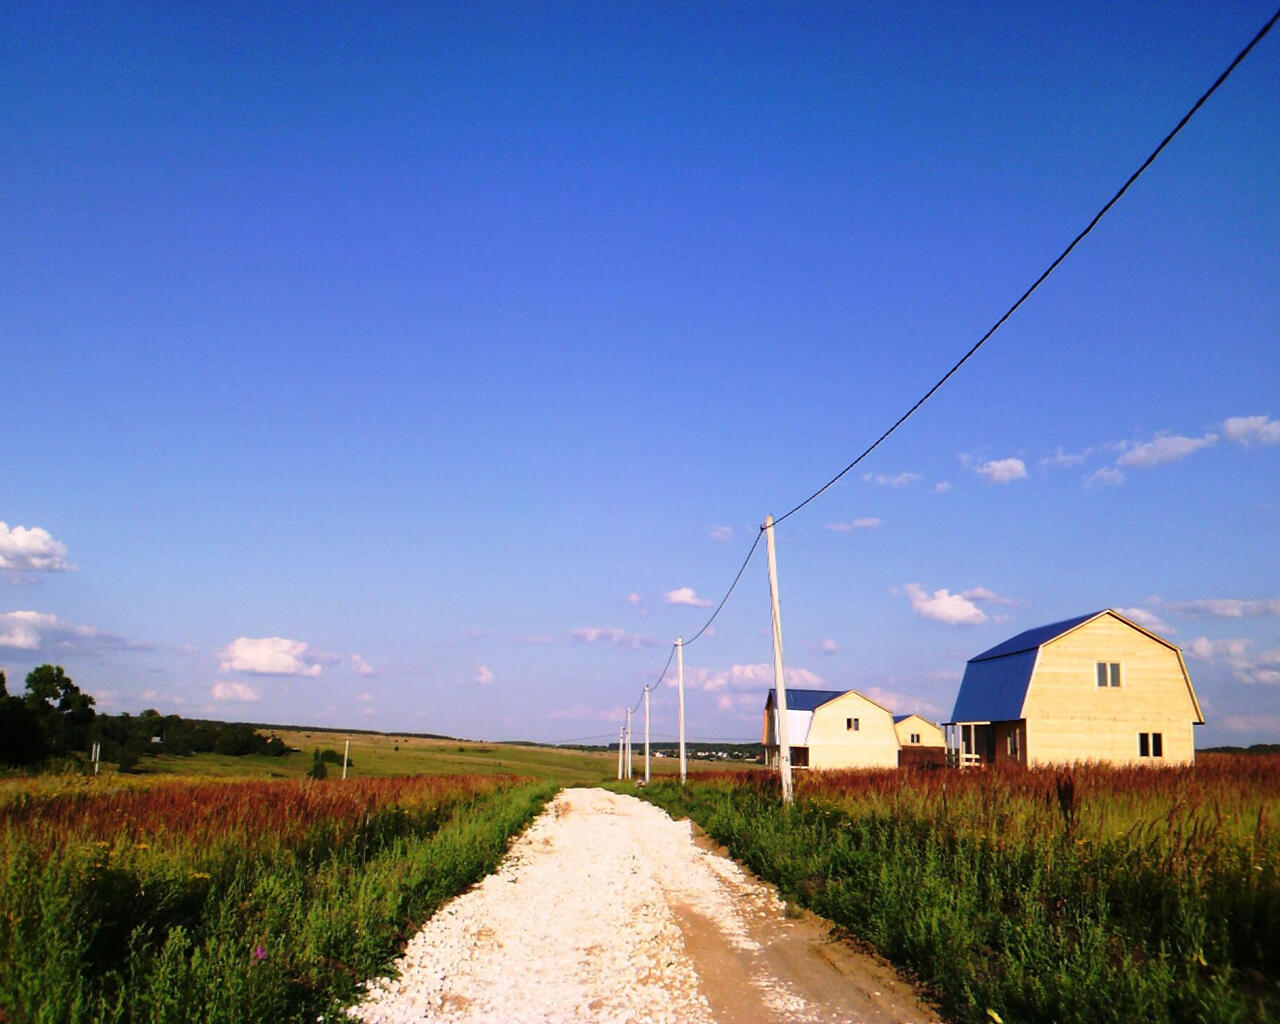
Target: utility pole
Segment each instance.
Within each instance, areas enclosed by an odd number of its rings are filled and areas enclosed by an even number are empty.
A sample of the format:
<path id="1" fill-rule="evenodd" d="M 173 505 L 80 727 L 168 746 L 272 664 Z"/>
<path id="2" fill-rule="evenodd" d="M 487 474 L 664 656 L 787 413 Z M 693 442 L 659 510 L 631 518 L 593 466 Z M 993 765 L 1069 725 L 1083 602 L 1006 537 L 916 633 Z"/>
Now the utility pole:
<path id="1" fill-rule="evenodd" d="M 620 725 L 618 747 L 618 779 L 623 780 L 623 747 L 624 727 Z"/>
<path id="2" fill-rule="evenodd" d="M 683 662 L 683 637 L 678 637 L 676 642 L 678 690 L 678 721 L 679 743 L 679 774 L 681 785 L 685 784 L 687 777 L 687 767 L 685 733 L 684 669 Z"/>
<path id="3" fill-rule="evenodd" d="M 346 781 L 349 758 L 350 742 L 349 737 L 345 743 L 342 773 L 342 779 Z"/>
<path id="4" fill-rule="evenodd" d="M 632 743 L 632 729 L 631 725 L 632 713 L 632 709 L 628 707 L 627 711 L 625 728 L 626 732 L 625 778 L 633 778 Z"/>
<path id="5" fill-rule="evenodd" d="M 770 590 L 773 646 L 773 661 L 776 699 L 777 735 L 779 746 L 779 764 L 783 802 L 788 805 L 793 801 L 792 769 L 790 753 L 784 673 L 783 650 L 774 535 L 774 523 L 772 515 L 767 515 L 764 526 L 766 533 L 768 570 Z"/>
<path id="6" fill-rule="evenodd" d="M 645 730 L 644 751 L 644 781 L 647 787 L 650 781 L 650 690 L 647 684 L 644 689 Z"/>

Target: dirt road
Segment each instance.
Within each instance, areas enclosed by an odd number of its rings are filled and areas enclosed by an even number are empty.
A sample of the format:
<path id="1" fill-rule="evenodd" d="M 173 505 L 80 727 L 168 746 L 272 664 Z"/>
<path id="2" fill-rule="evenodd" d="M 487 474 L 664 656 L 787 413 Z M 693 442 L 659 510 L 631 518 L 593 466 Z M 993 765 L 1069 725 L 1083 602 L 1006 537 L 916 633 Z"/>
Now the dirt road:
<path id="1" fill-rule="evenodd" d="M 790 917 L 772 889 L 747 877 L 736 864 L 695 839 L 689 822 L 675 822 L 657 807 L 596 788 L 564 790 L 514 845 L 499 871 L 442 909 L 408 944 L 397 979 L 371 982 L 368 998 L 351 1015 L 369 1024 L 431 1021 L 500 1024 L 591 1022 L 653 1022 L 659 1024 L 762 1024 L 786 1022 L 900 1024 L 937 1019 L 890 969 L 831 940 L 817 919 Z"/>

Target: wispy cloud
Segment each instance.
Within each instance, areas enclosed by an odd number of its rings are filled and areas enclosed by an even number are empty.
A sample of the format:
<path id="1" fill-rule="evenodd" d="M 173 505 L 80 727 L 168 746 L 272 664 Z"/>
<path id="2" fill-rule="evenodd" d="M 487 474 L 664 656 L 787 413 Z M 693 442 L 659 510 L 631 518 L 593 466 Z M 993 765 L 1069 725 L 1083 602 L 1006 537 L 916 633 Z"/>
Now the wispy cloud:
<path id="1" fill-rule="evenodd" d="M 1116 486 L 1123 484 L 1126 478 L 1123 471 L 1112 467 L 1102 467 L 1085 478 L 1085 486 L 1092 489 Z"/>
<path id="2" fill-rule="evenodd" d="M 732 540 L 734 536 L 734 530 L 732 526 L 726 525 L 715 525 L 709 532 L 709 537 L 714 540 L 723 542 Z"/>
<path id="3" fill-rule="evenodd" d="M 1157 633 L 1172 633 L 1177 631 L 1155 613 L 1139 607 L 1118 608 L 1117 610 L 1120 614 L 1143 627 Z"/>
<path id="4" fill-rule="evenodd" d="M 219 672 L 243 672 L 260 675 L 315 677 L 321 673 L 323 663 L 331 660 L 328 656 L 309 654 L 307 643 L 280 637 L 251 638 L 241 636 L 229 644 L 218 654 Z"/>
<path id="5" fill-rule="evenodd" d="M 1253 618 L 1276 615 L 1280 617 L 1280 598 L 1254 599 L 1242 599 L 1226 598 L 1173 602 L 1166 605 L 1169 610 L 1179 614 L 1231 619 Z"/>
<path id="6" fill-rule="evenodd" d="M 923 479 L 922 475 L 912 472 L 903 472 L 896 475 L 887 475 L 879 473 L 863 473 L 862 480 L 881 486 L 896 488 L 904 487 Z"/>
<path id="7" fill-rule="evenodd" d="M 54 539 L 48 531 L 39 527 L 9 526 L 0 520 L 0 570 L 19 572 L 49 572 L 66 571 L 75 568 L 67 559 L 67 549 L 65 545 Z"/>
<path id="8" fill-rule="evenodd" d="M 1248 447 L 1255 445 L 1273 445 L 1280 444 L 1280 422 L 1265 415 L 1232 417 L 1224 421 L 1221 431 L 1228 441 Z"/>
<path id="9" fill-rule="evenodd" d="M 494 679 L 494 674 L 486 664 L 480 664 L 475 666 L 473 678 L 475 683 L 482 685 L 487 685 L 492 683 Z"/>
<path id="10" fill-rule="evenodd" d="M 584 627 L 568 631 L 568 635 L 574 643 L 590 645 L 602 643 L 617 647 L 634 648 L 659 646 L 661 642 L 654 638 L 611 627 Z"/>
<path id="11" fill-rule="evenodd" d="M 211 687 L 211 695 L 215 701 L 255 702 L 260 700 L 260 693 L 247 683 L 235 681 L 221 681 L 214 683 Z"/>
<path id="12" fill-rule="evenodd" d="M 829 655 L 835 654 L 839 651 L 839 647 L 837 643 L 834 639 L 827 637 L 822 640 L 819 646 L 819 650 L 824 654 Z"/>
<path id="13" fill-rule="evenodd" d="M 366 677 L 373 676 L 377 674 L 374 668 L 359 654 L 352 654 L 350 658 L 353 668 L 357 675 Z"/>
<path id="14" fill-rule="evenodd" d="M 772 663 L 755 663 L 751 664 L 733 664 L 727 669 L 686 668 L 685 679 L 687 687 L 712 692 L 751 690 L 758 691 L 772 687 L 774 682 Z M 787 685 L 808 688 L 822 686 L 823 680 L 821 676 L 803 667 L 786 668 L 783 675 Z M 668 685 L 676 685 L 675 679 L 668 679 Z"/>
<path id="15" fill-rule="evenodd" d="M 584 704 L 574 704 L 574 705 L 558 708 L 548 711 L 546 717 L 550 719 L 559 720 L 586 721 L 601 721 L 616 722 L 625 718 L 626 710 L 621 706 L 615 706 L 607 708 L 599 708 Z"/>
<path id="16" fill-rule="evenodd" d="M 66 623 L 53 614 L 26 610 L 16 610 L 8 613 L 0 613 L 0 648 L 34 651 L 73 651 L 86 654 L 99 654 L 117 651 L 148 649 L 146 645 L 136 643 L 94 627 Z"/>
<path id="17" fill-rule="evenodd" d="M 983 587 L 974 588 L 958 593 L 952 593 L 946 588 L 937 589 L 931 594 L 917 583 L 907 583 L 902 586 L 913 610 L 919 616 L 952 625 L 977 625 L 988 621 L 988 616 L 975 602 L 999 604 L 1011 604 L 1012 600 Z"/>
<path id="18" fill-rule="evenodd" d="M 882 519 L 874 517 L 863 517 L 854 519 L 848 522 L 825 523 L 825 528 L 830 532 L 846 533 L 861 530 L 873 530 L 879 528 L 882 524 Z"/>
<path id="19" fill-rule="evenodd" d="M 1020 459 L 1011 457 L 1003 459 L 985 461 L 974 466 L 974 472 L 981 476 L 990 483 L 1003 484 L 1027 478 L 1025 463 Z"/>
<path id="20" fill-rule="evenodd" d="M 1150 441 L 1134 444 L 1128 447 L 1115 461 L 1118 466 L 1138 468 L 1149 468 L 1181 460 L 1202 449 L 1217 444 L 1218 435 L 1209 433 L 1197 438 L 1168 434 L 1158 435 Z"/>
<path id="21" fill-rule="evenodd" d="M 711 600 L 698 597 L 692 587 L 682 587 L 666 592 L 662 597 L 667 604 L 698 607 L 707 607 L 713 604 Z"/>
<path id="22" fill-rule="evenodd" d="M 1232 669 L 1234 677 L 1239 681 L 1247 684 L 1280 685 L 1280 647 L 1252 654 L 1252 642 L 1244 638 L 1236 638 L 1213 640 L 1199 636 L 1184 649 L 1188 656 L 1208 661 L 1221 661 Z"/>
<path id="23" fill-rule="evenodd" d="M 1043 467 L 1060 468 L 1071 468 L 1082 464 L 1092 453 L 1092 448 L 1086 448 L 1083 452 L 1069 453 L 1059 446 L 1054 453 L 1038 460 L 1038 465 Z"/>

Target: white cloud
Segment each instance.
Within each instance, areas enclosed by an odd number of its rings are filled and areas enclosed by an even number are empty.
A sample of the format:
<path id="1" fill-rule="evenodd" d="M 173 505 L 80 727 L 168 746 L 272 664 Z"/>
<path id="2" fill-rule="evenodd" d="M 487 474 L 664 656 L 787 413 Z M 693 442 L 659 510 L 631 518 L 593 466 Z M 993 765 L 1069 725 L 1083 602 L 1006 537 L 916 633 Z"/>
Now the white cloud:
<path id="1" fill-rule="evenodd" d="M 929 595 L 919 584 L 907 583 L 902 586 L 909 599 L 912 609 L 920 616 L 952 625 L 976 625 L 987 621 L 987 615 L 968 599 L 961 594 L 952 594 L 945 588 L 940 589 Z"/>
<path id="2" fill-rule="evenodd" d="M 728 525 L 715 525 L 709 532 L 709 537 L 714 540 L 722 542 L 732 540 L 734 533 L 733 527 Z"/>
<path id="3" fill-rule="evenodd" d="M 372 676 L 376 675 L 375 669 L 358 654 L 352 654 L 351 657 L 352 666 L 357 675 L 364 676 Z"/>
<path id="4" fill-rule="evenodd" d="M 926 698 L 873 685 L 861 688 L 862 693 L 891 711 L 894 715 L 918 713 L 928 720 L 938 721 L 946 714 L 944 710 Z"/>
<path id="5" fill-rule="evenodd" d="M 1103 467 L 1088 476 L 1085 480 L 1085 486 L 1093 489 L 1121 485 L 1126 479 L 1125 474 L 1121 470 L 1111 467 Z"/>
<path id="6" fill-rule="evenodd" d="M 474 675 L 474 682 L 481 685 L 487 685 L 493 682 L 494 676 L 492 672 L 487 665 L 482 664 L 475 666 Z"/>
<path id="7" fill-rule="evenodd" d="M 260 700 L 260 693 L 248 684 L 234 681 L 223 681 L 212 684 L 211 693 L 214 700 L 221 701 L 255 702 Z"/>
<path id="8" fill-rule="evenodd" d="M 824 654 L 829 655 L 839 652 L 839 647 L 837 643 L 834 639 L 828 637 L 823 639 L 819 646 L 820 651 Z"/>
<path id="9" fill-rule="evenodd" d="M 1150 441 L 1136 444 L 1126 449 L 1116 460 L 1117 465 L 1142 468 L 1148 468 L 1180 460 L 1203 448 L 1215 445 L 1219 437 L 1215 434 L 1210 433 L 1198 438 L 1192 438 L 1169 434 L 1159 435 Z"/>
<path id="10" fill-rule="evenodd" d="M 712 692 L 752 690 L 756 691 L 771 688 L 774 682 L 773 663 L 756 663 L 752 664 L 734 664 L 728 669 L 686 668 L 685 679 L 686 687 Z M 805 668 L 798 667 L 784 669 L 784 678 L 787 685 L 805 688 L 822 687 L 823 677 Z M 668 685 L 676 685 L 675 678 L 668 678 Z"/>
<path id="11" fill-rule="evenodd" d="M 1067 468 L 1077 466 L 1083 463 L 1092 452 L 1092 448 L 1076 453 L 1069 453 L 1058 447 L 1053 454 L 1042 458 L 1038 460 L 1038 465 L 1059 468 Z"/>
<path id="12" fill-rule="evenodd" d="M 571 630 L 567 633 L 574 643 L 586 644 L 607 643 L 613 646 L 631 648 L 658 646 L 660 642 L 650 637 L 629 633 L 625 630 L 609 627 L 585 627 Z"/>
<path id="13" fill-rule="evenodd" d="M 1120 614 L 1143 627 L 1157 633 L 1172 633 L 1176 631 L 1158 615 L 1139 607 L 1118 608 L 1117 610 Z"/>
<path id="14" fill-rule="evenodd" d="M 709 599 L 699 598 L 691 587 L 681 587 L 664 593 L 664 600 L 667 604 L 698 607 L 708 607 L 714 603 Z"/>
<path id="15" fill-rule="evenodd" d="M 329 658 L 307 654 L 308 644 L 299 641 L 278 637 L 252 638 L 240 637 L 230 643 L 218 654 L 219 672 L 244 672 L 260 675 L 274 675 L 315 677 L 322 671 L 322 662 Z"/>
<path id="16" fill-rule="evenodd" d="M 903 472 L 893 476 L 877 473 L 864 473 L 862 479 L 879 485 L 894 488 L 904 487 L 923 479 L 922 475 L 911 472 Z"/>
<path id="17" fill-rule="evenodd" d="M 1200 637 L 1192 641 L 1184 651 L 1191 657 L 1212 662 L 1221 661 L 1230 667 L 1237 681 L 1249 684 L 1280 685 L 1280 647 L 1253 654 L 1249 653 L 1253 644 L 1246 638 L 1233 638 L 1216 640 Z"/>
<path id="18" fill-rule="evenodd" d="M 1280 444 L 1280 421 L 1276 421 L 1265 415 L 1229 418 L 1222 424 L 1222 431 L 1228 441 L 1248 447 L 1254 445 L 1273 445 Z"/>
<path id="19" fill-rule="evenodd" d="M 974 467 L 974 471 L 990 483 L 1005 483 L 1027 478 L 1025 465 L 1021 459 L 1015 458 L 1007 458 L 998 460 L 989 460 Z"/>
<path id="20" fill-rule="evenodd" d="M 1197 659 L 1212 661 L 1220 658 L 1229 662 L 1238 661 L 1246 657 L 1252 642 L 1245 638 L 1232 638 L 1213 640 L 1203 636 L 1194 639 L 1184 648 L 1186 655 Z"/>
<path id="21" fill-rule="evenodd" d="M 8 613 L 0 613 L 0 648 L 10 648 L 22 650 L 65 650 L 93 654 L 114 651 L 145 649 L 145 645 L 136 644 L 97 628 L 64 622 L 55 615 L 27 610 L 16 610 Z"/>
<path id="22" fill-rule="evenodd" d="M 576 704 L 566 707 L 558 708 L 547 712 L 546 718 L 560 720 L 583 720 L 617 722 L 621 719 L 625 719 L 626 709 L 620 705 L 603 709 L 584 704 Z"/>
<path id="23" fill-rule="evenodd" d="M 1215 724 L 1231 732 L 1257 735 L 1276 734 L 1280 733 L 1280 715 L 1274 714 L 1251 714 L 1249 715 L 1230 715 L 1219 720 L 1215 719 Z"/>
<path id="24" fill-rule="evenodd" d="M 544 646 L 549 645 L 555 642 L 553 637 L 545 635 L 523 635 L 515 638 L 515 642 L 520 644 Z"/>
<path id="25" fill-rule="evenodd" d="M 854 518 L 848 522 L 829 523 L 825 524 L 828 531 L 845 533 L 859 530 L 873 530 L 879 528 L 882 524 L 882 519 L 873 517 Z"/>
<path id="26" fill-rule="evenodd" d="M 1280 616 L 1280 598 L 1249 600 L 1229 599 L 1212 599 L 1170 603 L 1167 607 L 1174 612 L 1188 615 L 1235 619 L 1261 617 L 1271 615 Z"/>
<path id="27" fill-rule="evenodd" d="M 947 481 L 940 481 L 934 485 L 933 489 L 935 493 L 943 493 L 952 489 L 953 485 Z"/>
<path id="28" fill-rule="evenodd" d="M 641 598 L 639 594 L 634 592 L 627 595 L 626 599 L 628 603 L 634 606 L 640 604 Z"/>
<path id="29" fill-rule="evenodd" d="M 18 524 L 11 528 L 0 520 L 0 570 L 27 572 L 42 572 L 65 571 L 75 567 L 67 561 L 67 550 L 65 545 L 55 540 L 46 529 L 38 527 L 27 528 Z"/>

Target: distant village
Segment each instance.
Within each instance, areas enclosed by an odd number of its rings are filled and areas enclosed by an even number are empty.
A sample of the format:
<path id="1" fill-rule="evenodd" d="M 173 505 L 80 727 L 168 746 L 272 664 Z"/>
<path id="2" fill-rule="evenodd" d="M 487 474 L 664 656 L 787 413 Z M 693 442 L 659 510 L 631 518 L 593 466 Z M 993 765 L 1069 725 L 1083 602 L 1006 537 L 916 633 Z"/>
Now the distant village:
<path id="1" fill-rule="evenodd" d="M 1195 762 L 1194 726 L 1205 722 L 1179 647 L 1113 610 L 1108 609 L 1025 631 L 969 659 L 949 722 L 936 723 L 909 709 L 890 709 L 858 691 L 785 689 L 785 724 L 791 764 L 795 768 L 832 769 L 932 764 L 965 767 L 1005 763 L 1031 766 L 1089 761 L 1110 764 L 1181 765 Z M 780 760 L 778 694 L 770 689 L 764 708 L 763 735 L 764 761 L 775 768 Z"/>

